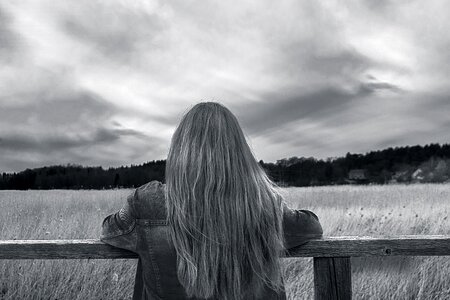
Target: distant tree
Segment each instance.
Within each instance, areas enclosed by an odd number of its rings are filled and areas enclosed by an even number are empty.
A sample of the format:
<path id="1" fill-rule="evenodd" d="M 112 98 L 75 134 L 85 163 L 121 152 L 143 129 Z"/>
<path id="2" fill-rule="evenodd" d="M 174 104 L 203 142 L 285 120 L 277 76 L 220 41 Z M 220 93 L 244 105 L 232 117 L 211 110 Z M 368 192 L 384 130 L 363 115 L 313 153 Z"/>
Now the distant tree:
<path id="1" fill-rule="evenodd" d="M 387 183 L 392 179 L 399 182 L 410 182 L 412 175 L 419 168 L 424 169 L 424 181 L 439 182 L 450 180 L 450 144 L 429 144 L 424 146 L 410 146 L 390 148 L 361 154 L 348 153 L 343 157 L 328 158 L 324 160 L 319 160 L 312 157 L 299 157 L 295 156 L 278 160 L 274 163 L 266 163 L 260 159 L 259 164 L 264 168 L 271 179 L 281 185 L 302 186 L 339 184 L 346 184 L 349 170 L 356 169 L 364 169 L 368 174 L 368 181 L 375 183 Z M 56 188 L 79 189 L 100 189 L 118 187 L 136 187 L 152 180 L 165 181 L 165 160 L 153 160 L 140 165 L 123 166 L 106 170 L 100 167 L 84 167 L 72 164 L 64 166 L 50 166 L 34 169 L 28 169 L 18 173 L 2 173 L 0 177 L 0 189 L 52 189 Z"/>

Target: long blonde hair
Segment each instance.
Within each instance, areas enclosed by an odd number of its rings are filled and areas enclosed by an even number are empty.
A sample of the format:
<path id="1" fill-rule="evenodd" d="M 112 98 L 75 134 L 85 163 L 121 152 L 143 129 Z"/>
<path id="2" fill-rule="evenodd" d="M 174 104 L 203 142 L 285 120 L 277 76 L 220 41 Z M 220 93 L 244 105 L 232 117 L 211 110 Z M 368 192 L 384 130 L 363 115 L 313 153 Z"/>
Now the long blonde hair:
<path id="1" fill-rule="evenodd" d="M 284 250 L 282 222 L 282 199 L 275 184 L 269 179 L 254 157 L 236 118 L 227 108 L 216 102 L 204 102 L 196 105 L 184 115 L 173 136 L 166 164 L 166 192 L 167 220 L 169 228 L 169 234 L 177 253 L 177 269 L 178 279 L 185 289 L 188 297 L 230 299 L 250 299 L 258 296 L 265 285 L 279 292 L 284 289 L 279 257 Z"/>

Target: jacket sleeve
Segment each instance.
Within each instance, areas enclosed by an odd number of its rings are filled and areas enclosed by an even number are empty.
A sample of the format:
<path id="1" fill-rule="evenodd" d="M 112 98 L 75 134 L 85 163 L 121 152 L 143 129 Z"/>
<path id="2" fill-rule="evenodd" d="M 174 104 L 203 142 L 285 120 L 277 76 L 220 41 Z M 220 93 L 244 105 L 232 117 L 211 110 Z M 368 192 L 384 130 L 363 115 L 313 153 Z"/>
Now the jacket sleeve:
<path id="1" fill-rule="evenodd" d="M 100 239 L 103 242 L 111 245 L 117 247 L 129 250 L 136 252 L 137 240 L 137 234 L 135 229 L 136 225 L 136 211 L 134 207 L 135 199 L 137 196 L 136 190 L 134 193 L 127 197 L 127 200 L 121 209 L 117 212 L 106 217 L 102 224 L 102 233 Z"/>
<path id="2" fill-rule="evenodd" d="M 312 239 L 321 238 L 323 234 L 323 230 L 318 218 L 314 213 L 308 210 L 298 210 L 289 208 L 284 202 L 283 209 L 284 213 L 283 220 L 283 225 L 285 241 L 285 245 L 286 249 L 292 248 L 306 243 L 307 241 Z"/>

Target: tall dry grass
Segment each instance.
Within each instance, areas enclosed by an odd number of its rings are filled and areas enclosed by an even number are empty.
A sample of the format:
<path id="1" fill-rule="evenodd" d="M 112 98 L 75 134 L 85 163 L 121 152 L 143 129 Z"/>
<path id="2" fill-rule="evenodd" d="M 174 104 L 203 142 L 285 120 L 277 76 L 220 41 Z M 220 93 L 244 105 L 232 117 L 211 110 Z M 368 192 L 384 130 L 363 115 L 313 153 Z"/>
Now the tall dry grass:
<path id="1" fill-rule="evenodd" d="M 324 235 L 335 236 L 345 236 L 349 235 L 370 236 L 428 234 L 450 234 L 450 224 L 448 217 L 450 206 L 450 185 L 438 184 L 421 185 L 363 186 L 340 186 L 317 188 L 284 188 L 284 195 L 293 208 L 307 208 L 317 213 L 324 228 Z M 386 258 L 352 258 L 352 276 L 354 299 L 450 299 L 450 261 L 449 257 L 390 257 Z M 286 259 L 287 287 L 290 299 L 313 299 L 312 259 Z"/>
<path id="2" fill-rule="evenodd" d="M 311 188 L 287 188 L 282 191 L 291 207 L 312 210 L 320 217 L 326 235 L 389 235 L 412 234 L 450 234 L 450 226 L 448 217 L 450 198 L 450 185 L 400 185 L 396 186 L 346 186 Z M 103 217 L 119 209 L 130 190 L 108 191 L 0 191 L 0 239 L 67 239 L 98 238 Z M 131 299 L 136 262 L 131 260 L 5 260 L 0 262 L 0 299 Z M 416 258 L 391 257 L 387 258 L 352 258 L 353 290 L 356 299 L 450 299 L 450 261 L 448 257 Z M 284 259 L 287 292 L 290 299 L 312 299 L 312 260 L 307 259 Z"/>

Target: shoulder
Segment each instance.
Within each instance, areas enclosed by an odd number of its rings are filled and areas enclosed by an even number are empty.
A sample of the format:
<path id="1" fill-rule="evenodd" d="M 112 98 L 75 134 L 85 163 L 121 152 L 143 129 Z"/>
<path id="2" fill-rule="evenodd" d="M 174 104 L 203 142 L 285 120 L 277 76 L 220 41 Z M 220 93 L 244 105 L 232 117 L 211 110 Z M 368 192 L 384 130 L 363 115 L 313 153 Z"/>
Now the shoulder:
<path id="1" fill-rule="evenodd" d="M 313 232 L 322 234 L 322 230 L 320 222 L 318 216 L 314 213 L 312 211 L 300 209 L 294 209 L 290 208 L 283 202 L 283 224 L 285 233 L 290 234 L 290 233 L 294 234 L 309 233 Z"/>
<path id="2" fill-rule="evenodd" d="M 165 185 L 158 181 L 154 180 L 143 185 L 139 187 L 134 191 L 133 200 L 133 205 L 138 214 L 139 218 L 146 219 L 161 219 L 165 218 Z"/>
<path id="3" fill-rule="evenodd" d="M 164 193 L 164 186 L 166 186 L 159 181 L 155 180 L 153 180 L 137 188 L 136 191 L 137 197 L 143 199 L 150 196 L 151 197 L 155 195 L 160 195 L 158 194 Z"/>

